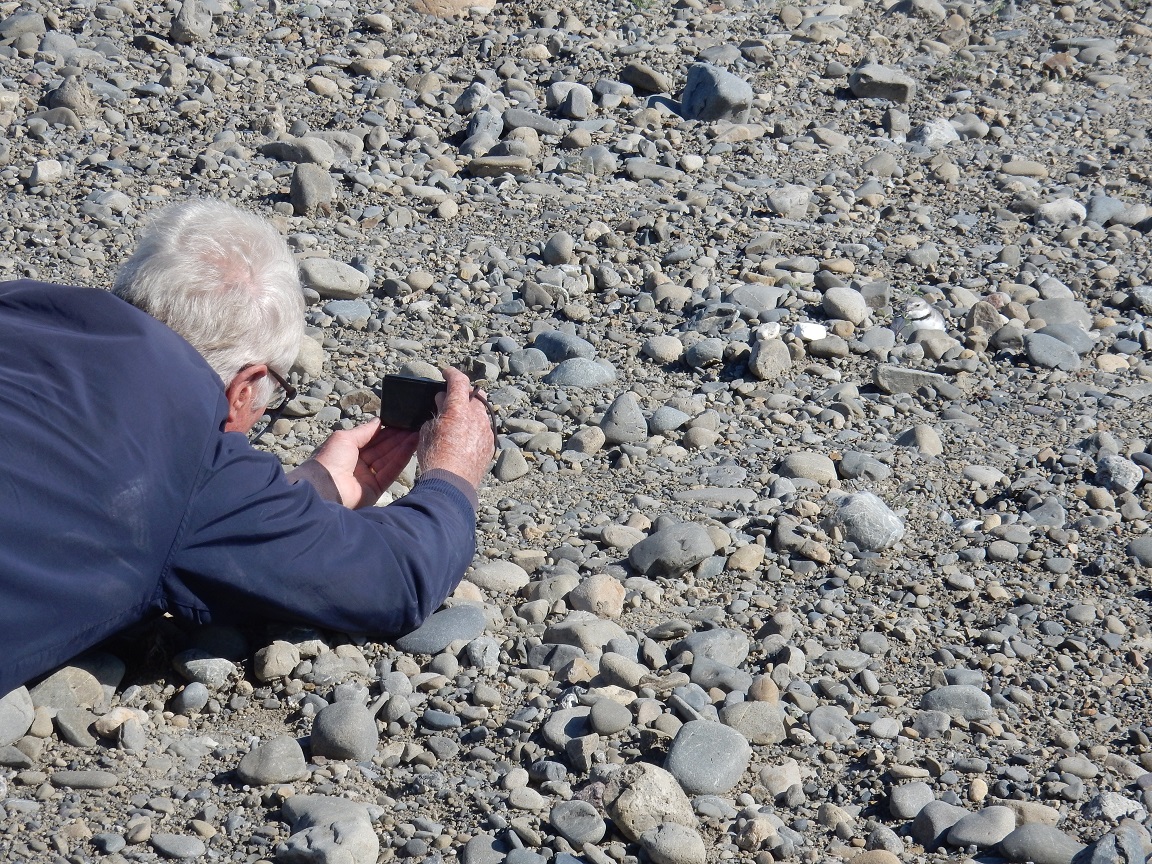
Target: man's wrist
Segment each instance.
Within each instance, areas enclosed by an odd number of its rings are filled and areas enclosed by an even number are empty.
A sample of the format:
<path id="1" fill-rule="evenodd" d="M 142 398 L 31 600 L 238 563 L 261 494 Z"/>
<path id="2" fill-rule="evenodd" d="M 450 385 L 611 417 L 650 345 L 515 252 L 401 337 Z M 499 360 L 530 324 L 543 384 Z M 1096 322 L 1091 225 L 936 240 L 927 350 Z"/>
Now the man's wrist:
<path id="1" fill-rule="evenodd" d="M 478 511 L 478 501 L 476 487 L 465 478 L 447 469 L 435 468 L 422 472 L 418 481 L 439 479 L 450 484 L 464 495 L 472 506 L 473 511 Z"/>
<path id="2" fill-rule="evenodd" d="M 309 483 L 323 500 L 335 503 L 342 504 L 343 502 L 337 486 L 329 471 L 317 459 L 309 459 L 286 474 L 288 481 L 293 484 L 303 481 Z"/>

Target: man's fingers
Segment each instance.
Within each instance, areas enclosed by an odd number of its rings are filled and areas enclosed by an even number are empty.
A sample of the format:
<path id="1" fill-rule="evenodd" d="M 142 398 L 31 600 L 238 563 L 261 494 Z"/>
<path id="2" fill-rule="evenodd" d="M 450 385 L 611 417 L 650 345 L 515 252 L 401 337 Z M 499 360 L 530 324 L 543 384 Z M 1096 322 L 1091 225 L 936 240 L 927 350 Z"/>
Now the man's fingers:
<path id="1" fill-rule="evenodd" d="M 471 390 L 471 383 L 465 374 L 451 367 L 446 367 L 442 371 L 448 386 L 441 413 L 445 413 L 455 410 L 462 410 L 469 398 Z"/>

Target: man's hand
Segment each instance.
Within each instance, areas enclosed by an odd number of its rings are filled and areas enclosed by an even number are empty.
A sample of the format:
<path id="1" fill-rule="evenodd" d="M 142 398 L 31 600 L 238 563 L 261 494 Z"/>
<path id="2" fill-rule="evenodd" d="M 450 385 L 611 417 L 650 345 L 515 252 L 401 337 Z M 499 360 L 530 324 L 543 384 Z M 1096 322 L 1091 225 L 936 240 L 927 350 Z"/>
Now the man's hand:
<path id="1" fill-rule="evenodd" d="M 441 469 L 449 471 L 463 478 L 475 488 L 479 486 L 491 463 L 495 445 L 488 409 L 481 399 L 473 398 L 471 385 L 466 375 L 456 369 L 446 368 L 443 373 L 448 386 L 447 392 L 437 396 L 440 413 L 421 428 L 417 457 L 422 471 Z"/>
<path id="2" fill-rule="evenodd" d="M 352 509 L 373 505 L 400 474 L 415 452 L 419 437 L 418 432 L 393 428 L 382 428 L 377 418 L 353 429 L 335 432 L 310 457 L 325 468 L 333 479 L 343 504 Z"/>

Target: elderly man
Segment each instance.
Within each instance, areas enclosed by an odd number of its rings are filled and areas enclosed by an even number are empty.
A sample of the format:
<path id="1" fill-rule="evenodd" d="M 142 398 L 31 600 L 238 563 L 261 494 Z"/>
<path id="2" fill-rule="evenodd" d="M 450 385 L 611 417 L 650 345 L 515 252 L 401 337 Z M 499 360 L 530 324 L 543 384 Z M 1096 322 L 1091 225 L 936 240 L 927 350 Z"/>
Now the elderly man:
<path id="1" fill-rule="evenodd" d="M 271 402 L 281 401 L 303 331 L 303 303 L 295 263 L 281 235 L 264 220 L 219 202 L 193 201 L 161 210 L 116 280 L 114 291 L 18 281 L 0 284 L 0 653 L 0 695 L 153 613 L 168 612 L 199 622 L 248 622 L 255 616 L 296 621 L 351 632 L 398 634 L 417 627 L 455 587 L 474 554 L 475 491 L 489 464 L 494 444 L 486 408 L 459 371 L 445 370 L 448 389 L 438 417 L 417 433 L 380 428 L 378 421 L 333 434 L 306 463 L 287 475 L 273 456 L 253 449 L 246 436 Z M 416 452 L 422 474 L 411 493 L 384 508 L 371 507 Z"/>

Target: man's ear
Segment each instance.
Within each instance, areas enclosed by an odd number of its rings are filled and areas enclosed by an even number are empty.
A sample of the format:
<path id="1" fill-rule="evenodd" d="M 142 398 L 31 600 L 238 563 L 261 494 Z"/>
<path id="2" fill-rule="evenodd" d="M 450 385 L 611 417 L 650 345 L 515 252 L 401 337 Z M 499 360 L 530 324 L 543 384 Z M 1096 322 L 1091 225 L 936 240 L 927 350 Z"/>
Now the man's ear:
<path id="1" fill-rule="evenodd" d="M 257 398 L 259 382 L 267 375 L 267 367 L 262 363 L 242 369 L 227 386 L 225 390 L 229 411 L 225 426 L 225 431 L 239 431 L 248 433 L 263 413 L 263 407 Z"/>

